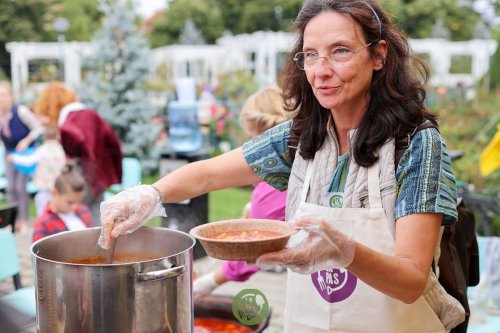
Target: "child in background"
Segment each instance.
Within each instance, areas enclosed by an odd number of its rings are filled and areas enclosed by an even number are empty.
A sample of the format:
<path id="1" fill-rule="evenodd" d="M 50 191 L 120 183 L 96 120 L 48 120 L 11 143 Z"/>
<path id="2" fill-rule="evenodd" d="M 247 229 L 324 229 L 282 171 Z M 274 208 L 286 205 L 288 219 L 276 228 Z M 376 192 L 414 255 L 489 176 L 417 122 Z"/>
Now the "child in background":
<path id="1" fill-rule="evenodd" d="M 36 194 L 34 199 L 36 208 L 36 215 L 39 216 L 44 212 L 47 204 L 50 200 L 52 190 L 56 179 L 60 174 L 66 163 L 66 158 L 64 150 L 58 139 L 58 130 L 56 126 L 48 124 L 45 128 L 43 144 L 38 147 L 32 155 L 10 154 L 7 159 L 17 165 L 22 165 L 27 166 L 36 164 L 36 169 L 33 178 L 33 183 L 37 186 L 39 190 Z"/>
<path id="2" fill-rule="evenodd" d="M 275 86 L 271 86 L 254 94 L 248 98 L 241 111 L 239 118 L 240 124 L 248 136 L 253 138 L 267 130 L 287 120 L 287 114 L 284 108 L 284 103 L 280 89 Z M 247 280 L 260 269 L 255 266 L 249 266 L 243 261 L 224 261 L 222 265 L 214 271 L 204 275 L 194 281 L 193 287 L 193 291 L 195 299 L 201 298 L 211 293 L 215 288 L 228 281 L 235 281 L 242 282 Z M 263 181 L 254 186 L 250 203 L 248 210 L 248 218 L 263 219 L 285 220 L 285 204 L 287 192 L 280 192 Z"/>
<path id="3" fill-rule="evenodd" d="M 34 224 L 34 232 L 32 241 L 34 242 L 44 237 L 64 231 L 80 230 L 93 226 L 92 214 L 86 205 L 81 204 L 85 191 L 85 180 L 80 174 L 73 170 L 72 165 L 66 165 L 61 174 L 56 178 L 50 201 L 42 215 L 38 216 Z"/>

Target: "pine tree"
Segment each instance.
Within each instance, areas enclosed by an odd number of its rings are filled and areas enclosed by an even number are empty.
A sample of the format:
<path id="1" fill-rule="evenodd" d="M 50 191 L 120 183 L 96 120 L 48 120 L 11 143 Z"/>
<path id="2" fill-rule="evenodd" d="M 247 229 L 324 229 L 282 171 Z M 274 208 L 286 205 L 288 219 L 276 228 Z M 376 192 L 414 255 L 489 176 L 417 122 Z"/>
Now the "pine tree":
<path id="1" fill-rule="evenodd" d="M 122 0 L 100 0 L 100 10 L 104 15 L 103 25 L 93 40 L 93 54 L 83 62 L 87 71 L 87 76 L 83 86 L 79 92 L 80 98 L 85 104 L 94 109 L 112 126 L 122 141 L 122 148 L 124 155 L 138 158 L 142 163 L 144 171 L 148 172 L 157 167 L 161 147 L 155 144 L 156 140 L 161 129 L 161 125 L 152 124 L 152 118 L 157 115 L 150 106 L 145 85 L 148 75 L 148 63 L 149 47 L 146 40 L 136 29 L 134 13 L 129 2 Z"/>

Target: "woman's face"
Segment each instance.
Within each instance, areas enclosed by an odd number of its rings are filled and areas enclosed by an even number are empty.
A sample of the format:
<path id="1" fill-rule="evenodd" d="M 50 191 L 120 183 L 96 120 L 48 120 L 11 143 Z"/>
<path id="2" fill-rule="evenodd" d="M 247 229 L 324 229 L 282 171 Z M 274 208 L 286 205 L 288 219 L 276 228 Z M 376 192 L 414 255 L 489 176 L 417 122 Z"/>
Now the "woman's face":
<path id="1" fill-rule="evenodd" d="M 364 113 L 368 104 L 369 97 L 368 93 L 374 70 L 380 69 L 382 65 L 379 59 L 374 59 L 369 52 L 360 27 L 351 19 L 332 11 L 326 11 L 311 19 L 305 27 L 303 48 L 304 52 L 310 51 L 315 53 L 320 57 L 325 57 L 333 52 L 342 53 L 350 50 L 354 52 L 352 58 L 343 64 L 343 67 L 333 65 L 325 58 L 319 58 L 315 66 L 306 71 L 307 79 L 313 90 L 314 94 L 322 106 L 333 111 L 343 112 L 343 111 Z"/>

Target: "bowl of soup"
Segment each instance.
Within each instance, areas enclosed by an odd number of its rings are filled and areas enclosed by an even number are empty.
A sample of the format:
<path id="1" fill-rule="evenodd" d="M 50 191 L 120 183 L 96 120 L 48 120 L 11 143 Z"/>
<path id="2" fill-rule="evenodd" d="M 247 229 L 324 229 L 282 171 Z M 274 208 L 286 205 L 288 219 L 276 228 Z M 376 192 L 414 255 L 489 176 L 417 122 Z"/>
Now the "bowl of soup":
<path id="1" fill-rule="evenodd" d="M 228 260 L 243 260 L 249 262 L 255 262 L 258 257 L 265 253 L 278 251 L 284 248 L 289 238 L 298 231 L 292 227 L 287 223 L 282 221 L 263 219 L 235 219 L 208 223 L 201 225 L 191 229 L 190 234 L 199 241 L 209 256 L 219 259 Z"/>

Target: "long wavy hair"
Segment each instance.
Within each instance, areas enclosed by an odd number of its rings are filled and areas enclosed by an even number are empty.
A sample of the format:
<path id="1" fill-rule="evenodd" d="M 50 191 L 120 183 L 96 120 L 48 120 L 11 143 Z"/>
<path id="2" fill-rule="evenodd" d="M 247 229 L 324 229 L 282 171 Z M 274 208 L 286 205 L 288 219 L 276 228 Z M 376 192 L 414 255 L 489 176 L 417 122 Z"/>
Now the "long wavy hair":
<path id="1" fill-rule="evenodd" d="M 312 159 L 327 137 L 327 125 L 330 115 L 330 111 L 322 107 L 314 95 L 311 87 L 307 80 L 305 72 L 298 68 L 293 59 L 295 53 L 302 51 L 304 39 L 304 30 L 310 20 L 325 11 L 334 11 L 352 20 L 360 26 L 367 43 L 374 42 L 368 49 L 373 58 L 383 58 L 375 50 L 376 43 L 381 40 L 385 40 L 387 44 L 387 53 L 382 70 L 374 71 L 370 89 L 370 101 L 366 112 L 358 127 L 351 149 L 352 156 L 358 165 L 368 167 L 377 161 L 377 149 L 392 137 L 398 139 L 404 137 L 427 118 L 435 123 L 436 116 L 428 111 L 424 105 L 425 95 L 425 86 L 429 77 L 429 68 L 411 52 L 407 38 L 393 26 L 389 18 L 376 1 L 368 0 L 306 0 L 294 23 L 294 29 L 299 34 L 283 71 L 280 84 L 287 104 L 287 110 L 297 112 L 293 122 L 289 142 L 292 160 L 300 142 L 300 155 L 306 159 Z"/>

